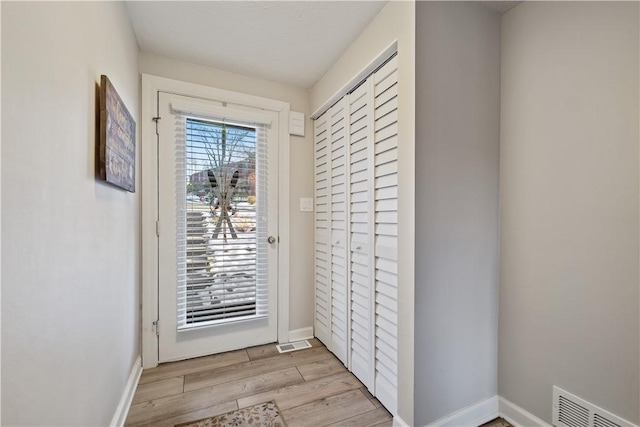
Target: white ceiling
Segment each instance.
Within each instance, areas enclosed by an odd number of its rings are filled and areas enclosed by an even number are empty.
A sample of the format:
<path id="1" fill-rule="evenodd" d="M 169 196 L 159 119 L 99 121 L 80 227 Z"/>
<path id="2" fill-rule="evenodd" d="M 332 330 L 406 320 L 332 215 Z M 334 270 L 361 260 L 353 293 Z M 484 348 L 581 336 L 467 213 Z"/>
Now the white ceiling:
<path id="1" fill-rule="evenodd" d="M 386 1 L 136 1 L 126 3 L 141 51 L 159 54 L 228 71 L 306 88 L 310 88 L 319 80 L 385 5 Z"/>

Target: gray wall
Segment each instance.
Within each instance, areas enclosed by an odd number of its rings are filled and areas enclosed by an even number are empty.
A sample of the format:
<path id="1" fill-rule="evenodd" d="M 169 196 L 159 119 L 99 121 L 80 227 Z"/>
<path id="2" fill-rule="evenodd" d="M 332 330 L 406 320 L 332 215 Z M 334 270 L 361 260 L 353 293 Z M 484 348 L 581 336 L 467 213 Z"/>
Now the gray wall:
<path id="1" fill-rule="evenodd" d="M 502 31 L 501 242 L 499 352 L 499 395 L 551 423 L 552 385 L 556 385 L 639 425 L 639 270 L 638 105 L 639 87 L 638 2 L 525 2 L 504 15 Z"/>
<path id="2" fill-rule="evenodd" d="M 139 354 L 140 234 L 140 190 L 132 194 L 95 180 L 95 156 L 96 88 L 103 73 L 109 77 L 129 110 L 139 124 L 139 95 L 138 46 L 124 5 L 120 2 L 2 2 L 2 256 L 2 425 L 109 425 L 115 412 L 134 362 Z"/>
<path id="3" fill-rule="evenodd" d="M 498 212 L 500 93 L 500 15 L 477 3 L 469 2 L 417 2 L 416 23 L 416 211 L 415 276 L 415 425 L 424 425 L 464 407 L 495 395 L 497 390 Z"/>

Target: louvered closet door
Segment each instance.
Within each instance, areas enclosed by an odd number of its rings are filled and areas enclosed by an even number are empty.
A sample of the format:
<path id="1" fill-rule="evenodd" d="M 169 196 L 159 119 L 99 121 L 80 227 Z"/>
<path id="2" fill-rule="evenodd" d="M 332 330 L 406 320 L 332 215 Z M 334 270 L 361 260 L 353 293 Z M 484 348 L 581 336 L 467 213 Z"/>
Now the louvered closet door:
<path id="1" fill-rule="evenodd" d="M 330 201 L 331 257 L 331 340 L 330 349 L 346 366 L 347 362 L 347 252 L 347 145 L 346 101 L 344 97 L 329 110 L 330 147 L 331 147 Z"/>
<path id="2" fill-rule="evenodd" d="M 316 334 L 328 347 L 393 414 L 397 413 L 397 314 L 398 146 L 397 60 L 395 56 L 315 121 L 316 228 Z"/>
<path id="3" fill-rule="evenodd" d="M 397 413 L 397 298 L 398 212 L 398 150 L 397 146 L 398 128 L 398 106 L 397 97 L 398 91 L 397 58 L 396 56 L 374 74 L 374 122 L 375 230 L 375 395 L 390 412 Z"/>
<path id="4" fill-rule="evenodd" d="M 314 121 L 314 136 L 315 154 L 314 158 L 315 186 L 315 326 L 315 336 L 326 344 L 330 345 L 331 331 L 331 265 L 330 258 L 331 252 L 330 231 L 330 157 L 328 123 L 327 119 L 330 114 L 326 113 Z"/>
<path id="5" fill-rule="evenodd" d="M 373 158 L 373 111 L 372 94 L 373 77 L 370 77 L 348 96 L 349 112 L 349 170 L 350 262 L 350 369 L 370 391 L 374 393 L 374 341 L 375 337 L 373 323 L 373 279 L 374 274 L 373 241 L 374 232 L 373 225 L 373 213 L 371 196 L 374 192 L 371 162 Z"/>

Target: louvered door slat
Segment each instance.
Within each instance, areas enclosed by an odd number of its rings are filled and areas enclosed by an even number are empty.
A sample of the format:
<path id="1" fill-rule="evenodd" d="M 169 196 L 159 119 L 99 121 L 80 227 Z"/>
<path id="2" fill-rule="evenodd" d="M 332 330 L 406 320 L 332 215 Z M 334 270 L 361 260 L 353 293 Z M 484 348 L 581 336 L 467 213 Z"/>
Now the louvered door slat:
<path id="1" fill-rule="evenodd" d="M 394 414 L 397 410 L 397 247 L 397 202 L 398 170 L 397 135 L 398 131 L 397 114 L 397 58 L 393 58 L 374 74 L 374 174 L 375 200 L 374 204 L 375 226 L 374 230 L 375 240 L 375 396 Z"/>
<path id="2" fill-rule="evenodd" d="M 392 88 L 397 87 L 398 80 L 397 57 L 394 57 L 386 64 L 375 73 L 376 93 L 376 99 L 380 98 L 380 96 L 385 94 L 388 89 Z"/>
<path id="3" fill-rule="evenodd" d="M 384 139 L 379 139 L 376 144 L 375 149 L 376 154 L 392 149 L 396 148 L 397 146 L 397 136 L 396 134 L 392 134 L 390 138 Z"/>
<path id="4" fill-rule="evenodd" d="M 314 324 L 315 334 L 322 342 L 329 343 L 331 332 L 331 265 L 330 258 L 331 254 L 330 235 L 330 195 L 329 190 L 331 182 L 330 171 L 330 149 L 328 139 L 328 126 L 327 115 L 326 113 L 314 122 L 314 140 L 315 156 L 314 160 L 315 178 L 315 262 L 315 317 Z"/>
<path id="5" fill-rule="evenodd" d="M 350 369 L 370 391 L 374 393 L 374 353 L 375 349 L 373 276 L 374 272 L 373 242 L 372 238 L 374 229 L 372 208 L 373 180 L 372 164 L 373 154 L 373 79 L 372 76 L 348 96 L 350 132 L 349 136 L 350 164 L 350 189 L 349 196 L 351 200 L 350 222 L 351 286 L 350 299 L 351 303 L 350 322 L 351 332 L 350 355 Z"/>
<path id="6" fill-rule="evenodd" d="M 382 127 L 378 128 L 375 133 L 376 137 L 376 141 L 383 141 L 387 139 L 392 138 L 397 136 L 397 129 L 393 129 L 395 128 L 388 126 L 386 127 Z"/>
<path id="7" fill-rule="evenodd" d="M 330 142 L 332 163 L 331 168 L 331 245 L 332 257 L 331 304 L 332 316 L 330 349 L 344 364 L 348 364 L 347 348 L 348 332 L 348 291 L 347 287 L 348 275 L 348 258 L 347 249 L 348 245 L 347 228 L 348 187 L 347 164 L 347 139 L 348 125 L 346 117 L 347 109 L 346 100 L 342 99 L 328 111 L 329 116 Z"/>
<path id="8" fill-rule="evenodd" d="M 386 87 L 378 85 L 375 102 L 375 106 L 378 108 L 397 97 L 398 92 L 397 89 L 398 89 L 396 84 L 389 87 Z"/>
<path id="9" fill-rule="evenodd" d="M 380 102 L 379 104 L 377 113 L 381 116 L 384 116 L 388 114 L 393 111 L 397 111 L 398 105 L 397 97 L 393 97 L 387 102 Z"/>

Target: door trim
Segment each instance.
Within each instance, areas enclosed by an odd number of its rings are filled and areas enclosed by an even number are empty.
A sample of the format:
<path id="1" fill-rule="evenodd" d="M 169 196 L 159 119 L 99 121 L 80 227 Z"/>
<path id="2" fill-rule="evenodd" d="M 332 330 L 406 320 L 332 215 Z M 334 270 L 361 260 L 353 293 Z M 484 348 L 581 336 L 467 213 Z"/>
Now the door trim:
<path id="1" fill-rule="evenodd" d="M 158 339 L 153 325 L 158 318 L 158 238 L 156 234 L 156 222 L 158 218 L 157 143 L 156 126 L 152 118 L 157 116 L 158 91 L 206 99 L 215 99 L 241 105 L 278 112 L 279 128 L 279 147 L 278 154 L 279 170 L 278 183 L 279 199 L 278 232 L 279 236 L 278 253 L 278 293 L 277 334 L 279 343 L 289 342 L 289 282 L 290 240 L 289 217 L 290 197 L 289 193 L 290 171 L 289 159 L 290 139 L 288 130 L 290 103 L 174 80 L 146 74 L 142 74 L 141 155 L 141 180 L 142 280 L 141 336 L 142 348 L 142 364 L 145 369 L 158 366 Z"/>

